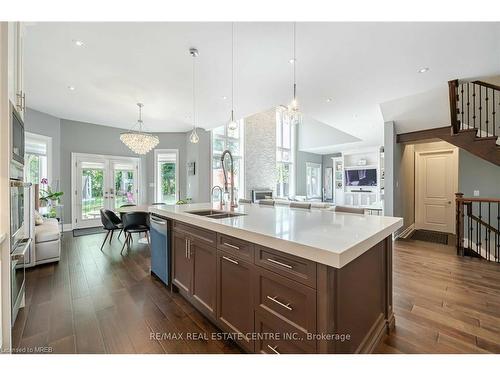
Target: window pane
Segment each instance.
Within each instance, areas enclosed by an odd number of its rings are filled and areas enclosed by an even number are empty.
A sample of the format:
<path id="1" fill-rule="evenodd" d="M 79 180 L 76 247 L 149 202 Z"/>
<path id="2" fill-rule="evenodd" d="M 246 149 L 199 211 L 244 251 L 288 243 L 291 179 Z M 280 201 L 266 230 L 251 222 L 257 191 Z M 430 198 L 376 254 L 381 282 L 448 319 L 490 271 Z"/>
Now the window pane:
<path id="1" fill-rule="evenodd" d="M 285 150 L 283 150 L 282 153 L 282 160 L 285 161 L 290 161 L 290 152 Z"/>
<path id="2" fill-rule="evenodd" d="M 38 155 L 30 154 L 26 154 L 27 177 L 27 182 L 30 182 L 34 184 L 39 184 L 41 179 L 40 172 L 40 159 Z"/>
<path id="3" fill-rule="evenodd" d="M 168 204 L 176 204 L 176 162 L 163 162 L 159 164 L 160 188 L 160 192 L 161 196 L 159 197 L 161 202 Z"/>
<path id="4" fill-rule="evenodd" d="M 224 144 L 224 140 L 225 139 L 214 136 L 213 141 L 213 153 L 222 153 L 224 150 L 225 145 Z"/>
<path id="5" fill-rule="evenodd" d="M 284 121 L 286 122 L 283 122 L 283 146 L 281 147 L 290 149 L 291 147 L 291 130 L 290 125 L 288 121 Z"/>
<path id="6" fill-rule="evenodd" d="M 221 126 L 221 127 L 214 128 L 212 131 L 214 135 L 219 135 L 224 136 L 224 132 L 225 126 Z"/>
<path id="7" fill-rule="evenodd" d="M 234 140 L 228 139 L 227 145 L 233 156 L 233 157 L 239 155 L 240 155 L 239 141 L 238 140 Z"/>
<path id="8" fill-rule="evenodd" d="M 134 188 L 134 170 L 115 170 L 115 208 L 119 208 L 124 204 L 137 204 Z"/>
<path id="9" fill-rule="evenodd" d="M 82 207 L 82 219 L 95 219 L 100 217 L 100 209 L 103 208 L 103 193 L 104 189 L 103 178 L 103 170 L 95 168 L 84 168 L 81 175 L 82 181 L 81 203 Z"/>
<path id="10" fill-rule="evenodd" d="M 281 121 L 277 121 L 276 124 L 276 143 L 277 147 L 282 147 L 282 123 Z M 281 117 L 277 117 L 278 119 Z"/>

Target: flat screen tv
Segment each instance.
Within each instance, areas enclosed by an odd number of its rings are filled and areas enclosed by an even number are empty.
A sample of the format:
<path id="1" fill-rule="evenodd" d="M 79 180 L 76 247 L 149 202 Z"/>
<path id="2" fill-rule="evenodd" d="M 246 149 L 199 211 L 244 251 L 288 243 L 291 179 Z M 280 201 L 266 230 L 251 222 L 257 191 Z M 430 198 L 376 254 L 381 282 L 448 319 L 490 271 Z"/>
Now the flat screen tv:
<path id="1" fill-rule="evenodd" d="M 377 186 L 377 169 L 373 168 L 374 169 L 365 169 L 345 170 L 345 186 L 356 186 L 360 187 L 371 186 Z"/>

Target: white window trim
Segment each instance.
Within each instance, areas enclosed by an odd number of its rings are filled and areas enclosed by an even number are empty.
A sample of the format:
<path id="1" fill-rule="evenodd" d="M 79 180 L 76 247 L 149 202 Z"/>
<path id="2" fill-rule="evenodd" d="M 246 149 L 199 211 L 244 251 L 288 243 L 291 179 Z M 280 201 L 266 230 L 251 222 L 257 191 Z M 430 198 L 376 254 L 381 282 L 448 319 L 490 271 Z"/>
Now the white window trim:
<path id="1" fill-rule="evenodd" d="M 52 142 L 52 137 L 42 135 L 34 133 L 29 132 L 25 132 L 25 139 L 28 138 L 41 141 L 47 144 L 47 155 L 46 153 L 47 160 L 47 177 L 50 186 L 55 187 L 53 184 L 54 182 L 52 179 L 52 171 L 53 167 L 52 165 L 54 161 L 53 159 Z"/>
<path id="2" fill-rule="evenodd" d="M 289 161 L 275 161 L 279 163 L 287 164 L 291 166 L 290 171 L 289 192 L 288 197 L 280 196 L 276 190 L 276 197 L 281 198 L 285 198 L 294 197 L 296 192 L 296 147 L 296 134 L 297 128 L 295 124 L 290 124 L 290 148 L 284 148 L 276 144 L 276 150 L 281 152 L 284 150 L 289 152 L 290 156 Z M 282 120 L 282 114 L 279 124 L 276 118 L 276 126 L 279 126 L 281 131 L 281 139 L 283 144 L 283 131 Z"/>
<path id="3" fill-rule="evenodd" d="M 306 198 L 309 199 L 315 199 L 322 198 L 321 190 L 322 174 L 322 164 L 313 162 L 306 162 Z M 309 184 L 307 170 L 309 168 L 318 168 L 319 170 L 319 186 L 320 190 L 319 195 L 311 195 L 313 196 L 308 195 L 308 182 Z"/>
<path id="4" fill-rule="evenodd" d="M 176 153 L 176 171 L 175 175 L 176 183 L 176 201 L 180 200 L 180 192 L 179 169 L 179 149 L 154 149 L 153 169 L 154 173 L 154 196 L 153 203 L 158 201 L 158 170 L 157 166 L 158 162 L 158 155 L 165 153 Z"/>
<path id="5" fill-rule="evenodd" d="M 240 155 L 233 155 L 233 160 L 240 160 L 240 179 L 241 185 L 238 190 L 240 197 L 246 197 L 245 178 L 245 166 L 244 131 L 245 128 L 244 123 L 244 119 L 238 120 L 238 121 L 240 127 L 239 138 L 234 138 L 227 135 L 228 130 L 227 128 L 228 124 L 221 125 L 220 127 L 224 126 L 224 135 L 219 134 L 215 135 L 212 128 L 210 132 L 210 196 L 210 201 L 212 201 L 211 190 L 214 186 L 213 175 L 213 158 L 220 155 L 213 153 L 213 144 L 214 138 L 223 138 L 225 142 L 229 139 L 232 140 L 239 140 Z"/>

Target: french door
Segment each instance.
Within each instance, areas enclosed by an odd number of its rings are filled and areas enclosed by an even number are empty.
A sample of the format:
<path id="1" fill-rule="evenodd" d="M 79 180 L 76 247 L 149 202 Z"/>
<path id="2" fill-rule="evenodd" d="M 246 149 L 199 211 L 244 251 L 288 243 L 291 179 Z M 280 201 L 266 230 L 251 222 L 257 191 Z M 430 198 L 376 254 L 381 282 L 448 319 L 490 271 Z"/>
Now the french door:
<path id="1" fill-rule="evenodd" d="M 125 204 L 138 204 L 139 188 L 138 184 L 140 159 L 133 158 L 83 154 L 73 154 L 72 174 L 73 188 L 72 210 L 73 228 L 80 228 L 101 226 L 100 212 L 101 208 L 115 210 Z"/>

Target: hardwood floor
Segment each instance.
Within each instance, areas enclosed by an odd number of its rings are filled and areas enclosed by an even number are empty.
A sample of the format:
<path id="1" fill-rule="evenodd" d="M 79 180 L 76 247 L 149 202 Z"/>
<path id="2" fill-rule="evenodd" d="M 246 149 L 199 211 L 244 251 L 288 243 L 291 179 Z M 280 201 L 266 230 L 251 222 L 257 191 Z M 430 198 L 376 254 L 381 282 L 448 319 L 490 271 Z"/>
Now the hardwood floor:
<path id="1" fill-rule="evenodd" d="M 148 246 L 139 244 L 135 238 L 129 254 L 119 255 L 123 241 L 113 239 L 111 247 L 106 244 L 102 253 L 99 249 L 104 236 L 99 234 L 72 238 L 71 232 L 63 236 L 62 257 L 59 263 L 39 266 L 26 271 L 26 307 L 21 309 L 13 329 L 13 346 L 18 353 L 34 352 L 44 347 L 47 352 L 62 353 L 242 353 L 232 341 L 188 340 L 186 332 L 198 334 L 217 332 L 217 328 L 196 311 L 179 295 L 171 292 L 160 282 L 150 275 L 150 254 Z M 150 335 L 155 332 L 185 334 L 181 339 Z"/>
<path id="2" fill-rule="evenodd" d="M 377 353 L 500 353 L 500 265 L 475 258 L 457 257 L 455 247 L 419 241 L 396 241 L 394 247 L 394 312 L 396 319 L 396 327 L 394 332 L 379 345 Z"/>
<path id="3" fill-rule="evenodd" d="M 150 259 L 149 249 L 135 241 L 129 254 L 120 257 L 121 241 L 113 240 L 112 246 L 105 245 L 103 253 L 98 250 L 105 235 L 92 235 L 73 238 L 69 232 L 63 236 L 62 260 L 57 264 L 39 266 L 27 271 L 26 307 L 21 310 L 13 330 L 14 347 L 21 353 L 32 352 L 42 346 L 55 353 L 240 353 L 239 348 L 231 341 L 187 340 L 186 332 L 210 333 L 218 330 L 177 294 L 171 292 L 149 273 Z M 417 241 L 396 241 L 394 248 L 394 307 L 397 329 L 378 346 L 377 353 L 500 353 L 500 265 L 476 259 L 456 257 L 454 247 Z M 184 337 L 178 339 L 149 335 L 156 332 L 184 333 Z"/>

